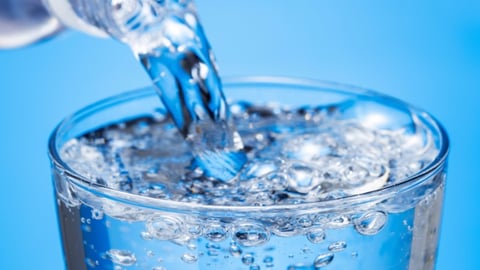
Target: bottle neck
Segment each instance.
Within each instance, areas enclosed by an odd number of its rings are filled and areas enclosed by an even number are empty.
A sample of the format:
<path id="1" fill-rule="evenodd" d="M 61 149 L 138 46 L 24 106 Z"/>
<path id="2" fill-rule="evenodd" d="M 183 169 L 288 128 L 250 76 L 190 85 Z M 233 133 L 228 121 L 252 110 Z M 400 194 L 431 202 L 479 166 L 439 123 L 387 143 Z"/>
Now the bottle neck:
<path id="1" fill-rule="evenodd" d="M 163 42 L 171 42 L 176 39 L 169 36 L 178 37 L 178 31 L 183 31 L 179 27 L 175 27 L 174 21 L 182 20 L 192 27 L 195 28 L 198 21 L 195 8 L 192 0 L 171 0 L 167 1 L 145 0 L 45 0 L 47 6 L 56 17 L 67 26 L 81 31 L 86 33 L 104 37 L 109 36 L 128 44 L 132 49 L 138 53 L 145 53 L 154 48 L 161 46 Z"/>
<path id="2" fill-rule="evenodd" d="M 77 6 L 80 4 L 84 5 L 80 1 L 70 0 L 43 0 L 46 7 L 50 12 L 52 14 L 66 26 L 70 28 L 78 30 L 85 33 L 101 37 L 105 37 L 109 36 L 107 32 L 103 29 L 92 24 L 84 15 L 85 12 L 78 12 L 83 8 Z M 98 1 L 94 0 L 92 3 Z M 90 13 L 91 11 L 87 12 Z"/>

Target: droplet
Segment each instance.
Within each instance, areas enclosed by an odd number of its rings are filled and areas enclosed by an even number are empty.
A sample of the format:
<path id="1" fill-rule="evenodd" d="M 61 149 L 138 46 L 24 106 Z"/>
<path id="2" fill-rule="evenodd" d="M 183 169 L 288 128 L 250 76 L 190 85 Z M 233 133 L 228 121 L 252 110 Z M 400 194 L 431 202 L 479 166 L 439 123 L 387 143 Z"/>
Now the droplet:
<path id="1" fill-rule="evenodd" d="M 146 225 L 147 231 L 152 236 L 161 240 L 171 240 L 177 238 L 183 234 L 181 229 L 183 224 L 182 221 L 175 217 L 169 216 L 157 216 L 147 221 Z"/>
<path id="2" fill-rule="evenodd" d="M 131 252 L 126 250 L 111 249 L 105 253 L 107 256 L 113 263 L 125 266 L 130 266 L 136 263 L 136 259 L 135 255 Z"/>
<path id="3" fill-rule="evenodd" d="M 235 226 L 234 233 L 233 237 L 240 245 L 249 247 L 252 246 L 258 246 L 268 242 L 269 238 L 270 238 L 270 234 L 262 225 L 254 223 L 240 223 Z"/>
<path id="4" fill-rule="evenodd" d="M 242 263 L 246 265 L 250 265 L 254 263 L 255 259 L 253 254 L 252 253 L 249 253 L 245 254 L 242 258 Z"/>
<path id="5" fill-rule="evenodd" d="M 312 243 L 316 244 L 321 242 L 324 241 L 326 236 L 325 233 L 324 229 L 320 227 L 313 227 L 307 232 L 306 236 L 308 240 Z"/>
<path id="6" fill-rule="evenodd" d="M 315 269 L 319 269 L 328 265 L 332 262 L 334 258 L 334 254 L 332 253 L 327 253 L 319 255 L 314 259 L 313 267 L 314 265 Z"/>
<path id="7" fill-rule="evenodd" d="M 198 260 L 198 256 L 194 254 L 186 253 L 181 256 L 182 261 L 183 261 L 190 264 L 193 263 L 194 263 Z"/>
<path id="8" fill-rule="evenodd" d="M 332 242 L 328 247 L 328 250 L 334 252 L 338 252 L 344 250 L 347 246 L 346 242 L 342 241 Z"/>
<path id="9" fill-rule="evenodd" d="M 357 219 L 354 220 L 354 226 L 357 231 L 361 234 L 366 235 L 373 235 L 378 233 L 385 225 L 387 220 L 387 216 L 384 212 L 380 211 L 377 211 L 373 212 L 368 212 L 363 215 Z"/>
<path id="10" fill-rule="evenodd" d="M 219 223 L 211 223 L 205 227 L 205 237 L 211 241 L 214 242 L 220 242 L 226 239 L 227 235 L 227 230 L 223 224 Z"/>

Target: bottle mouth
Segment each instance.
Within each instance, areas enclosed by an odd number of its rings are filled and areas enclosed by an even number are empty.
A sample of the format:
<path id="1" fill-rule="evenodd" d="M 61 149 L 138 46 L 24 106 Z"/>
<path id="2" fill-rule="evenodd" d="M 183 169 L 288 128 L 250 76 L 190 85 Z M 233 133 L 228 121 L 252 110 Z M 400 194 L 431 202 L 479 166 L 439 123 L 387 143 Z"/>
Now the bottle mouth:
<path id="1" fill-rule="evenodd" d="M 162 209 L 176 212 L 193 213 L 207 213 L 213 215 L 230 215 L 234 213 L 241 215 L 256 215 L 265 216 L 274 215 L 286 211 L 290 212 L 315 213 L 323 213 L 336 212 L 374 206 L 381 202 L 394 198 L 400 194 L 413 194 L 418 187 L 431 180 L 441 173 L 445 168 L 449 147 L 448 137 L 443 127 L 432 117 L 426 113 L 396 99 L 373 92 L 355 87 L 333 83 L 281 77 L 244 77 L 224 81 L 225 88 L 247 87 L 253 86 L 315 90 L 322 89 L 342 94 L 377 96 L 381 99 L 390 99 L 411 110 L 426 116 L 427 123 L 430 129 L 434 130 L 438 147 L 438 153 L 433 161 L 413 175 L 406 177 L 397 183 L 359 194 L 334 199 L 330 199 L 316 202 L 307 202 L 299 204 L 289 204 L 258 206 L 238 206 L 208 205 L 154 198 L 126 192 L 94 184 L 90 180 L 71 169 L 61 157 L 58 151 L 62 145 L 62 139 L 75 122 L 85 120 L 100 110 L 106 109 L 138 99 L 150 99 L 156 95 L 155 91 L 150 88 L 141 89 L 126 93 L 100 101 L 72 115 L 59 124 L 50 137 L 49 146 L 49 153 L 55 169 L 59 171 L 71 185 L 82 192 L 109 199 L 123 204 L 137 206 L 148 209 Z"/>

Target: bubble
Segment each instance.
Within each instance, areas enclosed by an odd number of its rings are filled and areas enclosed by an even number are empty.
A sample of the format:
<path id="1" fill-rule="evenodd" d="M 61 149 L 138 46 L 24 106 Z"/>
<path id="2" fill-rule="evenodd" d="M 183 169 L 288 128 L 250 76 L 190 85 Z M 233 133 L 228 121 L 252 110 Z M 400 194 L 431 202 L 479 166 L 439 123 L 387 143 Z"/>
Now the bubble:
<path id="1" fill-rule="evenodd" d="M 82 231 L 87 232 L 91 232 L 92 230 L 91 226 L 84 224 L 81 226 Z"/>
<path id="2" fill-rule="evenodd" d="M 332 252 L 338 252 L 344 250 L 347 246 L 346 242 L 342 241 L 332 242 L 328 247 L 328 250 Z"/>
<path id="3" fill-rule="evenodd" d="M 312 270 L 312 269 L 311 265 L 309 265 L 302 263 L 296 263 L 298 264 L 290 265 L 288 266 L 287 270 Z"/>
<path id="4" fill-rule="evenodd" d="M 111 249 L 106 252 L 107 258 L 109 258 L 113 263 L 125 266 L 131 266 L 135 264 L 137 259 L 136 258 L 134 254 L 130 251 L 126 250 Z"/>
<path id="5" fill-rule="evenodd" d="M 153 238 L 153 236 L 148 232 L 141 232 L 140 235 L 142 239 L 147 240 L 152 240 Z"/>
<path id="6" fill-rule="evenodd" d="M 271 160 L 252 160 L 254 161 L 250 161 L 242 171 L 241 180 L 245 180 L 253 178 L 257 178 L 268 174 L 279 169 L 275 161 Z"/>
<path id="7" fill-rule="evenodd" d="M 344 174 L 349 181 L 349 184 L 354 184 L 363 183 L 365 180 L 369 175 L 369 174 L 368 170 L 361 166 L 357 164 L 350 164 L 344 172 Z"/>
<path id="8" fill-rule="evenodd" d="M 250 223 L 244 222 L 246 223 L 239 223 L 235 225 L 234 232 L 233 236 L 237 243 L 243 246 L 251 247 L 252 246 L 258 246 L 263 244 L 267 242 L 270 238 L 270 234 L 262 225 L 254 223 Z"/>
<path id="9" fill-rule="evenodd" d="M 328 265 L 332 262 L 334 258 L 334 254 L 332 253 L 327 253 L 319 255 L 314 259 L 314 261 L 313 265 L 315 269 L 319 269 Z"/>
<path id="10" fill-rule="evenodd" d="M 165 216 L 157 216 L 152 218 L 147 221 L 146 226 L 147 232 L 152 236 L 158 239 L 163 240 L 171 240 L 177 238 L 182 235 L 183 222 L 179 219 L 175 217 L 171 216 L 163 215 Z"/>
<path id="11" fill-rule="evenodd" d="M 232 242 L 229 248 L 229 251 L 232 256 L 237 257 L 241 256 L 242 252 L 243 252 L 242 250 L 237 244 L 233 242 L 233 244 Z"/>
<path id="12" fill-rule="evenodd" d="M 86 258 L 85 261 L 87 265 L 91 268 L 95 268 L 97 265 L 95 260 L 94 262 L 94 260 L 90 258 Z"/>
<path id="13" fill-rule="evenodd" d="M 153 267 L 152 270 L 166 270 L 168 269 L 162 266 L 155 266 L 157 267 Z"/>
<path id="14" fill-rule="evenodd" d="M 354 219 L 354 226 L 357 231 L 361 234 L 366 235 L 374 235 L 378 233 L 385 225 L 387 220 L 387 216 L 384 212 L 380 211 L 376 211 L 374 212 L 367 212 L 357 219 Z"/>
<path id="15" fill-rule="evenodd" d="M 205 246 L 205 247 L 207 250 L 207 255 L 213 257 L 218 256 L 221 249 L 221 247 L 219 245 L 211 243 L 207 243 Z"/>
<path id="16" fill-rule="evenodd" d="M 186 253 L 181 256 L 181 260 L 185 262 L 190 264 L 194 263 L 198 260 L 198 256 L 194 254 L 188 253 Z"/>
<path id="17" fill-rule="evenodd" d="M 253 253 L 248 253 L 244 255 L 241 260 L 242 260 L 242 263 L 246 265 L 250 265 L 254 263 L 255 259 Z"/>
<path id="18" fill-rule="evenodd" d="M 189 224 L 187 232 L 191 237 L 196 238 L 200 237 L 202 235 L 203 229 L 202 225 L 198 223 L 191 223 L 193 224 Z"/>
<path id="19" fill-rule="evenodd" d="M 335 217 L 328 221 L 329 222 L 325 225 L 329 228 L 337 229 L 346 227 L 346 226 L 350 225 L 351 220 L 348 216 L 342 215 L 343 216 L 339 216 Z"/>
<path id="20" fill-rule="evenodd" d="M 104 216 L 102 211 L 98 209 L 92 209 L 91 212 L 92 218 L 96 220 L 101 220 L 103 217 Z"/>
<path id="21" fill-rule="evenodd" d="M 272 232 L 276 235 L 282 237 L 288 237 L 296 235 L 299 233 L 300 233 L 298 229 L 295 225 L 290 222 L 285 222 L 287 223 L 279 224 L 275 224 L 272 228 Z"/>
<path id="22" fill-rule="evenodd" d="M 272 256 L 267 256 L 263 259 L 263 263 L 265 263 L 265 266 L 268 268 L 270 268 L 274 266 L 273 260 L 274 262 L 274 260 Z"/>
<path id="23" fill-rule="evenodd" d="M 209 223 L 205 228 L 205 237 L 209 240 L 213 242 L 220 242 L 226 239 L 227 237 L 227 229 L 223 224 L 219 223 Z"/>
<path id="24" fill-rule="evenodd" d="M 305 228 L 312 226 L 313 222 L 308 216 L 304 215 L 305 216 L 301 216 L 297 218 L 296 219 L 296 223 L 302 227 Z"/>
<path id="25" fill-rule="evenodd" d="M 314 169 L 306 165 L 302 164 L 296 164 L 291 165 L 288 169 L 287 173 L 288 177 L 288 186 L 289 190 L 304 194 L 308 193 L 318 185 L 318 178 L 315 177 L 315 173 Z"/>
<path id="26" fill-rule="evenodd" d="M 256 264 L 252 265 L 249 267 L 249 270 L 260 270 L 260 266 L 258 265 L 254 265 Z"/>
<path id="27" fill-rule="evenodd" d="M 320 243 L 324 241 L 326 236 L 325 233 L 324 229 L 320 227 L 314 227 L 309 230 L 306 235 L 307 238 L 310 242 L 315 244 Z"/>

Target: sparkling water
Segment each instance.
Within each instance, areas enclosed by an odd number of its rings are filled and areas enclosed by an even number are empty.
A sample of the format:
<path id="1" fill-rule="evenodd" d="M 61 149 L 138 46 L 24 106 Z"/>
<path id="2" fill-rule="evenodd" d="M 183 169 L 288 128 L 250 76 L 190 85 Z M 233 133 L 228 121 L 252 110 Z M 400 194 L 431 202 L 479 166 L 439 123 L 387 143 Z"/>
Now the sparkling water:
<path id="1" fill-rule="evenodd" d="M 418 185 L 406 190 L 397 189 L 395 195 L 373 196 L 370 202 L 355 203 L 355 195 L 368 196 L 368 191 L 397 186 L 407 177 L 414 175 L 434 161 L 439 151 L 428 127 L 415 115 L 411 115 L 412 125 L 389 129 L 372 128 L 345 117 L 354 104 L 342 107 L 291 108 L 242 102 L 231 104 L 232 120 L 244 142 L 247 161 L 235 178 L 228 182 L 213 178 L 192 158 L 193 154 L 187 142 L 183 139 L 171 118 L 162 113 L 113 124 L 68 141 L 61 150 L 61 158 L 72 170 L 88 179 L 88 186 L 69 181 L 71 176 L 60 170 L 55 171 L 58 206 L 69 269 L 280 269 L 295 270 L 318 269 L 433 269 L 445 176 L 440 172 Z M 101 196 L 88 190 L 89 186 L 102 189 L 106 196 Z M 145 206 L 126 203 L 133 198 Z M 351 199 L 343 206 L 341 199 Z M 157 205 L 155 210 L 147 205 Z M 318 202 L 324 202 L 319 209 Z"/>

